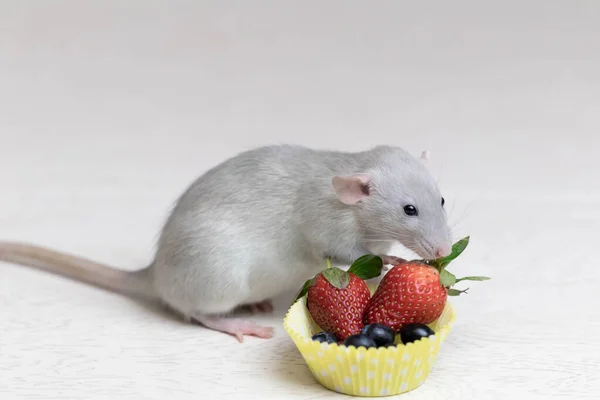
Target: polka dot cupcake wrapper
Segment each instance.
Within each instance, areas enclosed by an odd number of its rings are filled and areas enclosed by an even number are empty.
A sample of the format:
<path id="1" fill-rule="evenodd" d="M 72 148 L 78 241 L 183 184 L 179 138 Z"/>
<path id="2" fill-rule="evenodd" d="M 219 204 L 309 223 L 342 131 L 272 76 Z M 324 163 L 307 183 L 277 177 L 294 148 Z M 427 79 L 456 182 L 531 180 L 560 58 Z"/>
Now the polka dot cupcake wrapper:
<path id="1" fill-rule="evenodd" d="M 437 334 L 404 346 L 396 335 L 396 347 L 375 349 L 355 348 L 317 342 L 311 339 L 313 334 L 322 330 L 315 324 L 306 307 L 305 296 L 291 306 L 284 320 L 284 327 L 299 350 L 312 374 L 321 385 L 331 390 L 353 396 L 376 397 L 401 394 L 415 389 L 425 382 L 430 373 L 439 351 L 456 318 L 452 305 L 448 301 L 440 318 L 429 325 Z M 377 287 L 370 285 L 373 292 Z"/>

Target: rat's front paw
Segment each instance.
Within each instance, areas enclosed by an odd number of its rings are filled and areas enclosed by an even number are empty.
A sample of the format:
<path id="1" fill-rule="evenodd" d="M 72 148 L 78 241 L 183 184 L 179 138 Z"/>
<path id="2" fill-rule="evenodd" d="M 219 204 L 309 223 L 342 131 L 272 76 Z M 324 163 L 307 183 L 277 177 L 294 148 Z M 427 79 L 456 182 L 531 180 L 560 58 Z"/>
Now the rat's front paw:
<path id="1" fill-rule="evenodd" d="M 384 269 L 390 269 L 385 265 L 396 265 L 401 264 L 406 262 L 406 260 L 398 257 L 386 255 L 381 255 L 382 260 L 384 265 Z"/>

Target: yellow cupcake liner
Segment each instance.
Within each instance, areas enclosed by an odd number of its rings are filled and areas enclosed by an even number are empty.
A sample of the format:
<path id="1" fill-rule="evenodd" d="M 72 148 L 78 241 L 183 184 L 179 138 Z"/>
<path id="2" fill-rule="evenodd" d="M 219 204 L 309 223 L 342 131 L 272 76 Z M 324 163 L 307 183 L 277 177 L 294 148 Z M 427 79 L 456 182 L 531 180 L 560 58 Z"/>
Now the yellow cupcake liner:
<path id="1" fill-rule="evenodd" d="M 406 345 L 401 343 L 398 334 L 395 339 L 397 347 L 388 348 L 370 349 L 340 346 L 336 344 L 320 343 L 311 339 L 314 334 L 323 331 L 314 322 L 306 306 L 306 295 L 291 306 L 284 320 L 284 327 L 298 349 L 315 379 L 324 387 L 336 392 L 358 397 L 378 397 L 396 395 L 413 390 L 421 386 L 428 377 L 442 344 L 450 331 L 456 319 L 455 309 L 447 301 L 441 316 L 429 326 L 435 331 L 434 335 Z M 373 294 L 376 285 L 368 285 Z"/>

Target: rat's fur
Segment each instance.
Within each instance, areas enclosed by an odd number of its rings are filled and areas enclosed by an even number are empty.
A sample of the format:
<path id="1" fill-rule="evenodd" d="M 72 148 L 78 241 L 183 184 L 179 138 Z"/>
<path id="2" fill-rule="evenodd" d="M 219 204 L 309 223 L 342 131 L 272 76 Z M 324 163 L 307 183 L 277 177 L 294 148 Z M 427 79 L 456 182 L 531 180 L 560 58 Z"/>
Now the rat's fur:
<path id="1" fill-rule="evenodd" d="M 386 255 L 394 241 L 398 241 L 424 258 L 434 258 L 437 249 L 449 250 L 451 239 L 437 184 L 424 163 L 401 148 L 382 146 L 356 153 L 314 150 L 298 146 L 279 145 L 262 147 L 241 153 L 206 172 L 183 193 L 166 222 L 159 238 L 154 261 L 147 268 L 134 272 L 123 272 L 82 259 L 31 246 L 11 243 L 0 244 L 0 260 L 31 265 L 123 293 L 144 296 L 160 300 L 184 315 L 194 318 L 215 329 L 221 330 L 216 316 L 228 313 L 240 305 L 259 303 L 282 293 L 297 290 L 302 283 L 324 267 L 324 258 L 330 256 L 334 263 L 347 265 L 367 252 Z M 360 192 L 350 192 L 331 183 L 336 175 L 341 183 L 359 174 L 368 180 Z M 404 214 L 403 207 L 408 204 L 418 207 L 419 215 L 411 217 Z M 354 198 L 347 203 L 340 200 Z"/>

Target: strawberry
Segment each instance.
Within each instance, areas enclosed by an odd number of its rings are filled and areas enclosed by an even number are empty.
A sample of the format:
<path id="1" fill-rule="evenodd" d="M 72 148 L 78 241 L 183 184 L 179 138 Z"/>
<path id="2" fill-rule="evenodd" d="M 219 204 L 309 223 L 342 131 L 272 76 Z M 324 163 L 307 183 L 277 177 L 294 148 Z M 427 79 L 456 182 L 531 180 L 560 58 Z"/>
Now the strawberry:
<path id="1" fill-rule="evenodd" d="M 445 269 L 448 264 L 462 253 L 468 244 L 469 238 L 467 237 L 456 243 L 453 247 L 452 252 L 449 256 L 433 260 L 416 260 L 404 262 L 396 265 L 384 276 L 365 311 L 363 318 L 363 324 L 379 323 L 386 325 L 397 331 L 404 325 L 411 323 L 429 324 L 439 318 L 444 309 L 448 296 L 455 296 L 466 292 L 466 290 L 461 291 L 450 287 L 461 280 L 475 280 L 480 281 L 490 279 L 486 277 L 467 277 L 459 279 Z"/>
<path id="2" fill-rule="evenodd" d="M 327 268 L 316 275 L 311 279 L 306 281 L 296 300 L 306 295 L 306 305 L 315 323 L 323 330 L 336 336 L 339 341 L 345 340 L 348 336 L 359 333 L 363 326 L 363 319 L 364 311 L 368 304 L 371 294 L 365 280 L 379 276 L 383 268 L 383 263 L 381 257 L 370 255 L 364 255 L 355 261 L 347 271 L 337 268 L 331 267 L 330 261 L 326 258 Z"/>
<path id="3" fill-rule="evenodd" d="M 308 289 L 307 298 L 307 307 L 315 323 L 325 331 L 334 334 L 339 340 L 345 340 L 348 336 L 359 333 L 363 327 L 362 318 L 370 297 L 370 291 L 365 281 L 357 276 L 337 268 L 332 268 L 324 271 L 316 276 L 315 283 Z"/>
<path id="4" fill-rule="evenodd" d="M 427 324 L 437 319 L 441 314 L 445 306 L 447 295 L 447 289 L 440 283 L 439 272 L 433 267 L 417 261 L 410 261 L 395 266 L 385 275 L 369 303 L 364 315 L 364 324 L 378 323 L 386 325 L 397 331 L 402 325 L 410 323 L 420 323 Z"/>

